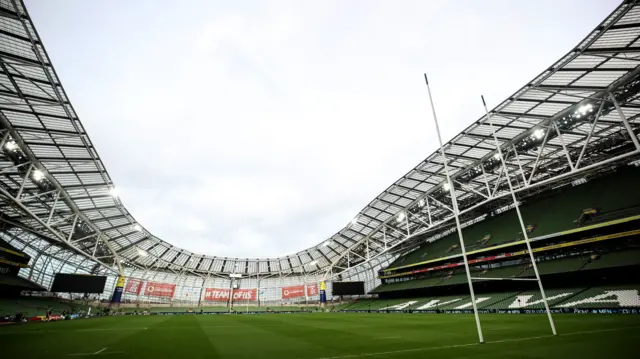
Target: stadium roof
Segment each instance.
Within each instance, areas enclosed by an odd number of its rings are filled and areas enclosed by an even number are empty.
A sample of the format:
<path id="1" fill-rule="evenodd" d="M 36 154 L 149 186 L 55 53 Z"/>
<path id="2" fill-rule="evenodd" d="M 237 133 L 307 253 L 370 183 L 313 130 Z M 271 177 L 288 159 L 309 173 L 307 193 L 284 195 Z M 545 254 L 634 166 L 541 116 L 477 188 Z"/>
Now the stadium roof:
<path id="1" fill-rule="evenodd" d="M 456 193 L 462 211 L 468 213 L 482 204 L 499 199 L 505 194 L 506 178 L 500 169 L 490 126 L 483 115 L 445 145 L 447 159 L 454 178 L 454 190 L 444 187 L 443 157 L 434 152 L 372 200 L 351 223 L 318 245 L 293 254 L 277 258 L 231 258 L 202 255 L 182 249 L 156 237 L 133 217 L 115 194 L 115 186 L 65 92 L 24 4 L 15 0 L 0 0 L 0 131 L 1 143 L 0 174 L 1 218 L 5 232 L 12 236 L 29 235 L 33 243 L 51 243 L 84 256 L 88 262 L 116 270 L 120 266 L 201 274 L 243 273 L 248 275 L 311 274 L 330 270 L 337 272 L 388 254 L 390 250 L 407 240 L 435 229 L 451 219 L 450 194 Z M 510 177 L 519 190 L 525 190 L 618 160 L 627 160 L 638 153 L 637 135 L 629 136 L 629 129 L 637 132 L 640 103 L 637 98 L 640 46 L 640 8 L 633 0 L 623 3 L 571 51 L 491 111 L 499 140 L 510 170 Z"/>

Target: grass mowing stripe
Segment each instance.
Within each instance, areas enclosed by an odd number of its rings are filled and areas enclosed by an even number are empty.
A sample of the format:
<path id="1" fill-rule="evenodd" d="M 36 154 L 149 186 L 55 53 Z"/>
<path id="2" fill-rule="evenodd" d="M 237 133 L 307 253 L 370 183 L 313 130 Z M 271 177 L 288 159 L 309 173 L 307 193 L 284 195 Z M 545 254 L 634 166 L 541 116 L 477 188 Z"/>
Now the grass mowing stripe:
<path id="1" fill-rule="evenodd" d="M 292 359 L 296 358 L 371 359 L 457 358 L 517 359 L 523 356 L 532 359 L 574 358 L 591 359 L 633 357 L 640 332 L 640 316 L 606 315 L 559 315 L 555 317 L 560 334 L 558 338 L 552 338 L 545 315 L 483 315 L 482 319 L 487 341 L 485 345 L 477 345 L 473 315 L 362 315 L 319 313 L 312 315 L 270 315 L 266 316 L 230 315 L 133 316 L 22 325 L 0 328 L 0 344 L 3 348 L 3 357 L 20 359 L 110 357 L 119 352 L 127 358 L 149 358 L 160 359 L 179 358 L 202 359 L 217 358 L 254 359 Z M 42 334 L 41 329 L 51 329 L 52 333 Z M 85 354 L 86 356 L 67 356 L 70 354 Z M 107 349 L 95 355 L 102 347 Z"/>
<path id="2" fill-rule="evenodd" d="M 317 359 L 336 359 L 351 358 L 372 356 L 376 356 L 405 353 L 423 351 L 439 350 L 446 349 L 466 347 L 480 345 L 480 343 L 469 343 L 465 344 L 461 344 L 433 347 L 416 348 L 400 350 L 370 353 L 352 354 L 341 356 L 337 356 L 314 358 Z M 511 342 L 516 342 L 555 337 L 552 335 L 542 335 L 544 336 L 539 336 L 519 338 L 514 338 L 502 340 L 485 342 L 485 344 L 497 344 Z M 567 333 L 561 336 L 566 336 L 590 334 L 605 332 L 624 330 L 631 328 L 639 328 L 640 326 L 628 326 L 630 327 L 615 328 Z"/>
<path id="3" fill-rule="evenodd" d="M 412 352 L 434 350 L 445 349 L 463 347 L 479 345 L 478 343 L 470 343 L 468 344 L 464 344 L 444 346 L 437 347 L 417 348 L 400 350 L 390 351 L 371 353 L 366 353 L 346 355 L 342 356 L 322 357 L 315 359 L 335 359 L 350 358 L 372 356 L 376 356 L 394 354 L 407 353 Z"/>
<path id="4" fill-rule="evenodd" d="M 124 327 L 120 328 L 94 328 L 74 329 L 52 330 L 31 330 L 22 332 L 21 334 L 34 334 L 51 333 L 74 332 L 89 332 L 112 331 L 133 331 L 148 330 L 148 327 L 137 327 L 133 328 L 129 327 Z M 201 325 L 201 327 L 206 328 L 245 328 L 249 325 Z M 163 327 L 161 328 L 154 328 L 154 330 L 178 330 L 183 327 Z M 268 327 L 285 326 L 288 324 L 275 324 L 271 325 L 252 325 L 255 327 Z M 0 332 L 0 336 L 9 334 L 14 335 L 16 332 Z"/>

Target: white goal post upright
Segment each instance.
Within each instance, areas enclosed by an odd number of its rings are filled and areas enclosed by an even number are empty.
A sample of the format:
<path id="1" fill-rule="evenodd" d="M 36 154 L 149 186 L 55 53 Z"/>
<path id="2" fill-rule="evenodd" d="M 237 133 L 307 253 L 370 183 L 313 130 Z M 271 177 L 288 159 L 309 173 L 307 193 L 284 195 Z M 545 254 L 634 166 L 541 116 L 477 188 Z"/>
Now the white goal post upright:
<path id="1" fill-rule="evenodd" d="M 483 95 L 481 96 L 482 102 L 497 150 L 500 161 L 512 198 L 513 202 L 518 218 L 525 241 L 535 275 L 551 328 L 553 335 L 557 335 L 557 333 L 551 312 L 541 280 L 533 252 L 530 243 L 528 234 L 522 217 L 517 199 L 514 190 L 506 163 L 496 133 L 491 114 L 489 112 Z"/>
<path id="2" fill-rule="evenodd" d="M 439 143 L 447 184 L 451 196 L 453 211 L 457 229 L 464 264 L 469 288 L 470 292 L 472 305 L 478 334 L 479 342 L 484 343 L 483 333 L 477 308 L 477 305 L 466 252 L 459 216 L 459 211 L 454 187 L 449 173 L 449 169 L 439 128 L 439 125 L 427 76 L 425 72 L 424 76 L 428 92 L 428 94 Z"/>

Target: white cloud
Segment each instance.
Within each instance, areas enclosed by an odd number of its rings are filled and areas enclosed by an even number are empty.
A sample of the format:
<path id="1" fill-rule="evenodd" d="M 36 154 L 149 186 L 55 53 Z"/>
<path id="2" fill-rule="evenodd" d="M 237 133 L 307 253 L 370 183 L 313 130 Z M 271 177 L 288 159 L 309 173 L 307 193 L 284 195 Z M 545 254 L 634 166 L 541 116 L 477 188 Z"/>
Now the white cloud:
<path id="1" fill-rule="evenodd" d="M 296 1 L 244 3 L 218 2 L 164 3 L 162 7 L 150 3 L 72 2 L 55 5 L 56 17 L 50 17 L 50 2 L 27 4 L 75 107 L 119 189 L 124 204 L 145 228 L 166 241 L 193 251 L 222 256 L 275 256 L 292 253 L 323 241 L 345 225 L 380 192 L 437 148 L 421 72 L 429 71 L 444 136 L 447 140 L 481 116 L 480 93 L 484 93 L 494 106 L 571 48 L 615 6 L 611 4 L 554 3 L 554 13 L 546 5 L 499 1 L 479 4 L 473 1 L 447 2 Z M 558 23 L 566 24 L 568 18 L 580 20 L 555 32 Z"/>

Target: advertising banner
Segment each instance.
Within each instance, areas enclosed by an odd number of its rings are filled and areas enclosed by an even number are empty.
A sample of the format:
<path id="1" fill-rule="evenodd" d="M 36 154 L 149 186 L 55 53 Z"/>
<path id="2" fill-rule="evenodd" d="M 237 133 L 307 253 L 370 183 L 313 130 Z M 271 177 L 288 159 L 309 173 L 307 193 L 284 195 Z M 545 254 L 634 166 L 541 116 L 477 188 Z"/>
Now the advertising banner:
<path id="1" fill-rule="evenodd" d="M 322 281 L 321 283 L 320 281 L 320 302 L 322 303 L 326 303 L 326 282 Z"/>
<path id="2" fill-rule="evenodd" d="M 162 283 L 152 282 L 147 282 L 145 290 L 144 295 L 148 296 L 161 297 L 165 297 L 172 298 L 174 294 L 176 286 L 175 284 Z"/>
<path id="3" fill-rule="evenodd" d="M 205 301 L 226 302 L 229 300 L 230 293 L 230 289 L 216 288 L 205 288 L 205 294 L 204 299 Z M 233 292 L 233 301 L 255 301 L 257 298 L 257 289 L 235 289 Z"/>
<path id="4" fill-rule="evenodd" d="M 298 285 L 296 286 L 282 287 L 282 299 L 289 299 L 293 298 L 304 297 L 305 296 L 305 292 L 304 285 Z"/>
<path id="5" fill-rule="evenodd" d="M 142 288 L 142 281 L 138 279 L 130 278 L 127 281 L 126 286 L 124 290 L 124 293 L 139 295 Z"/>
<path id="6" fill-rule="evenodd" d="M 114 303 L 120 303 L 125 283 L 125 277 L 119 275 L 116 285 L 112 298 L 111 302 Z"/>
<path id="7" fill-rule="evenodd" d="M 307 287 L 307 296 L 311 297 L 316 296 L 319 294 L 318 289 L 318 285 L 316 284 L 308 284 Z"/>

